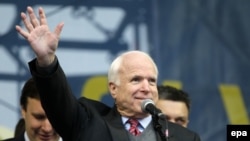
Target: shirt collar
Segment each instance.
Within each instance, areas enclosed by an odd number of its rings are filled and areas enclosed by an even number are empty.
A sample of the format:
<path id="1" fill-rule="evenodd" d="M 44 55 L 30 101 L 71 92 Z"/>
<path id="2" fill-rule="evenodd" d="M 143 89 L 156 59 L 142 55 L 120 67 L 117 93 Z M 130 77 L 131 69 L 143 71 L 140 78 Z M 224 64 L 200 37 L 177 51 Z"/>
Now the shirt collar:
<path id="1" fill-rule="evenodd" d="M 29 140 L 26 130 L 24 133 L 24 137 L 25 141 L 30 141 L 30 138 Z M 62 140 L 61 136 L 58 141 L 62 141 Z"/>
<path id="2" fill-rule="evenodd" d="M 144 118 L 140 119 L 138 119 L 138 120 L 140 124 L 144 129 L 148 126 L 152 119 L 152 116 L 150 115 Z M 122 121 L 125 126 L 127 122 L 127 120 L 130 118 L 127 117 L 122 116 Z"/>

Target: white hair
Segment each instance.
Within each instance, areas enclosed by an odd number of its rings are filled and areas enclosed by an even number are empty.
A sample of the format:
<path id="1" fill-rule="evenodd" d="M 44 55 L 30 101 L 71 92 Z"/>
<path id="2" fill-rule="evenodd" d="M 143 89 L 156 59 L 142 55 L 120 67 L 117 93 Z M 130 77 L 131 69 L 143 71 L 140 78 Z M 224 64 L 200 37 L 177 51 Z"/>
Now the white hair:
<path id="1" fill-rule="evenodd" d="M 135 50 L 137 51 L 130 51 L 123 53 L 116 58 L 111 64 L 108 72 L 108 81 L 109 83 L 112 82 L 117 85 L 119 85 L 120 84 L 119 71 L 121 65 L 123 61 L 125 56 L 129 54 L 135 53 L 139 53 L 143 55 L 150 60 L 154 67 L 157 75 L 155 76 L 158 76 L 158 69 L 155 63 L 151 57 L 146 53 L 141 51 Z"/>

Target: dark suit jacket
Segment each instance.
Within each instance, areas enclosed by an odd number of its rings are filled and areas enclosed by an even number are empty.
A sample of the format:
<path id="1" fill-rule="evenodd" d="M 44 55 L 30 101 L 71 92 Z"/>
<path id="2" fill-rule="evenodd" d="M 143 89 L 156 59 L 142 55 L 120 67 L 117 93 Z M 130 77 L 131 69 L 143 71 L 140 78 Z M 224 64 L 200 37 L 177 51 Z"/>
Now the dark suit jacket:
<path id="1" fill-rule="evenodd" d="M 63 141 L 125 141 L 129 141 L 128 134 L 123 124 L 121 119 L 121 115 L 117 112 L 116 107 L 111 108 L 100 102 L 88 99 L 83 97 L 77 100 L 72 93 L 66 79 L 67 79 L 57 60 L 53 64 L 53 65 L 47 68 L 40 68 L 36 66 L 36 60 L 34 60 L 29 63 L 30 71 L 34 78 L 40 94 L 41 100 L 42 105 L 47 115 L 47 116 L 55 130 L 58 132 L 63 139 Z M 166 124 L 166 120 L 162 120 L 161 124 L 163 127 L 163 131 L 165 131 L 168 125 L 169 135 L 168 141 L 199 141 L 200 139 L 198 135 L 191 131 L 178 125 L 170 123 Z M 157 133 L 157 141 L 161 141 L 160 137 Z"/>
<path id="2" fill-rule="evenodd" d="M 3 140 L 1 141 L 25 141 L 24 136 L 24 134 L 23 134 L 19 136 L 14 138 L 11 138 Z"/>

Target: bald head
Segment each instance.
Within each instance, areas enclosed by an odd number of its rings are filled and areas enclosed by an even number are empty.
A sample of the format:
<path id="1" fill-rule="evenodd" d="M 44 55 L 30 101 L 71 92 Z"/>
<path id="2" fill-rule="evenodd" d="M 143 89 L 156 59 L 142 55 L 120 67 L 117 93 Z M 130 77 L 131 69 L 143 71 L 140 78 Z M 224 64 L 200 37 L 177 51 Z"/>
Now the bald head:
<path id="1" fill-rule="evenodd" d="M 127 67 L 133 65 L 139 65 L 148 62 L 150 62 L 154 68 L 155 71 L 157 76 L 158 76 L 158 69 L 155 63 L 151 57 L 146 53 L 141 51 L 135 50 L 131 51 L 129 51 L 122 54 L 117 57 L 112 63 L 109 70 L 108 75 L 108 81 L 111 82 L 116 83 L 114 84 L 119 84 L 119 71 L 121 71 L 122 67 Z"/>

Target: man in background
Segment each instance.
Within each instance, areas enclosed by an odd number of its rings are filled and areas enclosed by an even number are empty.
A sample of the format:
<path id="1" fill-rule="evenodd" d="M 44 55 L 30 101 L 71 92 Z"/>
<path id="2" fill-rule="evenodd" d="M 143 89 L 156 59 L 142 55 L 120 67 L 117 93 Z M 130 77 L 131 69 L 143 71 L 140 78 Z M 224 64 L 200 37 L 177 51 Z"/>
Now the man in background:
<path id="1" fill-rule="evenodd" d="M 157 86 L 158 89 L 159 99 L 156 105 L 160 110 L 161 108 L 162 113 L 166 115 L 166 119 L 171 122 L 176 123 L 184 127 L 187 127 L 189 120 L 190 104 L 190 100 L 188 94 L 184 91 L 170 86 L 166 86 L 160 85 L 162 86 Z"/>
<path id="2" fill-rule="evenodd" d="M 41 105 L 40 98 L 38 91 L 32 78 L 25 83 L 25 84 L 22 90 L 20 101 L 22 118 L 17 124 L 14 138 L 12 138 L 4 140 L 5 141 L 61 141 L 60 137 L 53 128 L 48 119 L 46 115 L 44 110 Z M 23 126 L 20 126 L 20 122 L 21 124 Z"/>

